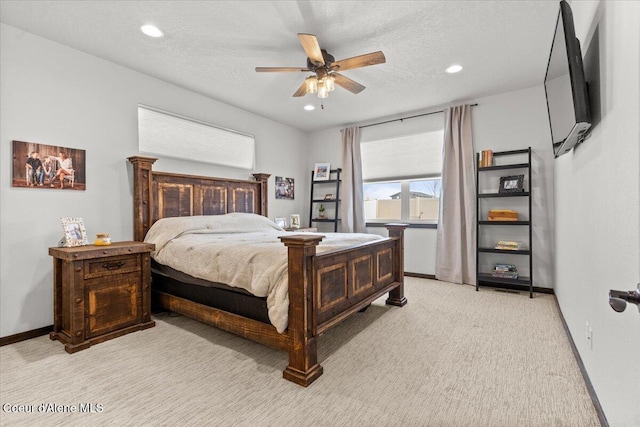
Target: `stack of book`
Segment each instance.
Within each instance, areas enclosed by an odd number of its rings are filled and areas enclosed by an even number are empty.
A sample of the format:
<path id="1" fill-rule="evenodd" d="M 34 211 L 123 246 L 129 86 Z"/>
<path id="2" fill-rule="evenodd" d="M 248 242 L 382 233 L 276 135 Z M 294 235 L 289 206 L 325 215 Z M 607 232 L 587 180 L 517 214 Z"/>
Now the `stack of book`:
<path id="1" fill-rule="evenodd" d="M 519 242 L 513 241 L 507 241 L 501 240 L 496 243 L 495 248 L 495 249 L 508 250 L 519 250 L 521 246 L 520 246 Z"/>
<path id="2" fill-rule="evenodd" d="M 493 154 L 492 150 L 483 150 L 481 153 L 480 159 L 480 163 L 479 167 L 488 167 L 493 165 Z"/>
<path id="3" fill-rule="evenodd" d="M 513 279 L 517 279 L 518 277 L 517 267 L 515 265 L 511 264 L 496 263 L 491 273 L 492 277 L 500 278 Z"/>

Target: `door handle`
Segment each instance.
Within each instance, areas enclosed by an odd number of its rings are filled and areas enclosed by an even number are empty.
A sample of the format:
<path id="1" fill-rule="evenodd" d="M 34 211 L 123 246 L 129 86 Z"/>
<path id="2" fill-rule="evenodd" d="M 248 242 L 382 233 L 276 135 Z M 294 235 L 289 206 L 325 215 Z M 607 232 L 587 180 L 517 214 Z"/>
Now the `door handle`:
<path id="1" fill-rule="evenodd" d="M 617 312 L 622 312 L 625 310 L 627 303 L 636 304 L 640 313 L 640 283 L 639 283 L 636 290 L 628 291 L 610 290 L 609 295 L 609 303 L 613 310 Z"/>

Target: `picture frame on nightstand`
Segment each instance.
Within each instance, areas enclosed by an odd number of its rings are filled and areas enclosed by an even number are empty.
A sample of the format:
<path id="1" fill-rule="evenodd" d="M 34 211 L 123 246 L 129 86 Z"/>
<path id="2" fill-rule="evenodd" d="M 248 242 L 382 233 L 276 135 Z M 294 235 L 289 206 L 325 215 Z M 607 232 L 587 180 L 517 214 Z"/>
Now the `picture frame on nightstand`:
<path id="1" fill-rule="evenodd" d="M 301 223 L 300 216 L 299 214 L 293 214 L 291 215 L 290 216 L 290 227 L 294 229 L 297 229 L 301 227 Z"/>
<path id="2" fill-rule="evenodd" d="M 84 246 L 89 244 L 83 218 L 67 217 L 61 219 L 64 235 L 62 247 L 69 247 Z"/>

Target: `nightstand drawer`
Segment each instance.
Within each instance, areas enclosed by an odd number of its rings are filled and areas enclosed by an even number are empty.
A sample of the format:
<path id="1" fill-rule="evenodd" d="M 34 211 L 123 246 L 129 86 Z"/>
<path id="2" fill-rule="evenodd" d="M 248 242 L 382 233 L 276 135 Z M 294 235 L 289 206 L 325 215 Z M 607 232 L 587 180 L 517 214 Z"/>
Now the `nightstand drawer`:
<path id="1" fill-rule="evenodd" d="M 134 272 L 142 270 L 141 269 L 140 255 L 124 255 L 120 256 L 108 257 L 96 259 L 92 259 L 84 261 L 84 278 L 86 279 Z"/>

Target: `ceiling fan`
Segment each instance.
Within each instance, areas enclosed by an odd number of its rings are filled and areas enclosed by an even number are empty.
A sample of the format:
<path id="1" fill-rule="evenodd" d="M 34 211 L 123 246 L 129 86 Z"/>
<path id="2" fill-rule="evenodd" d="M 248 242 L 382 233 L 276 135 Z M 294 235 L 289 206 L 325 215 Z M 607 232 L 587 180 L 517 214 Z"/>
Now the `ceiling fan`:
<path id="1" fill-rule="evenodd" d="M 319 46 L 316 36 L 311 34 L 298 33 L 297 35 L 308 58 L 306 68 L 291 67 L 255 67 L 256 72 L 312 72 L 316 74 L 307 78 L 293 95 L 295 97 L 300 97 L 310 93 L 317 93 L 319 98 L 326 98 L 331 91 L 338 85 L 355 94 L 360 93 L 366 87 L 337 72 L 362 67 L 385 63 L 386 59 L 383 53 L 379 51 L 336 61 L 334 57 Z"/>

